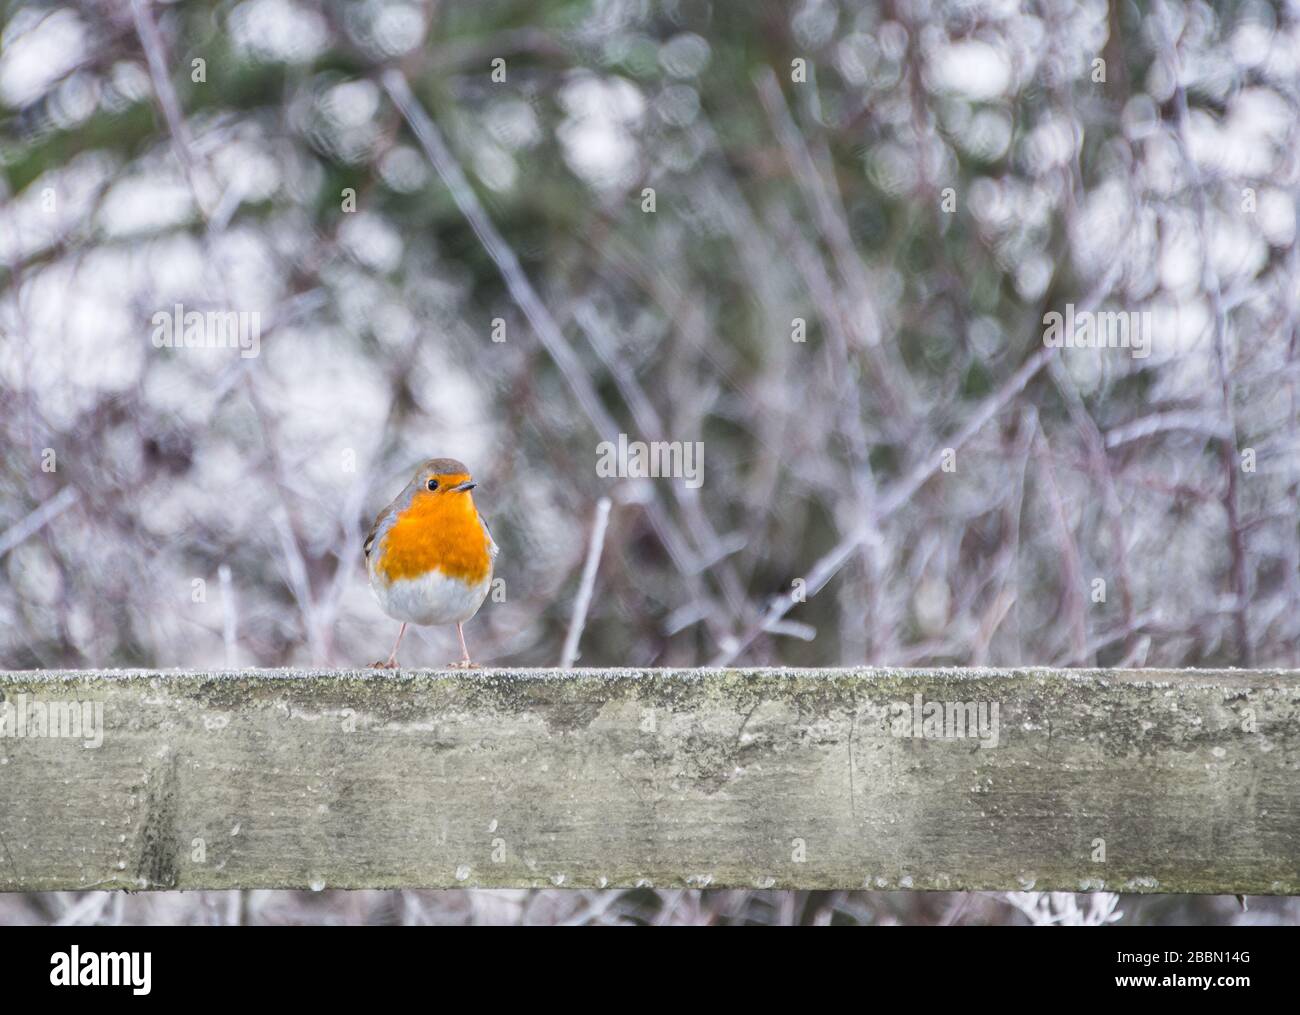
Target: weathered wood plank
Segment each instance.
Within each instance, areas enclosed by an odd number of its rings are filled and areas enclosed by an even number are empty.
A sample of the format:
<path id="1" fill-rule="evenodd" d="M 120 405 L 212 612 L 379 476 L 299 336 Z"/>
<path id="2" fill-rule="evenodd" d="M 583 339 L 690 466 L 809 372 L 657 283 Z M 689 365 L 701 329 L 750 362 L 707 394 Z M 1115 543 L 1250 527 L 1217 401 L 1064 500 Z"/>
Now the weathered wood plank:
<path id="1" fill-rule="evenodd" d="M 1300 893 L 1300 673 L 1248 671 L 844 670 L 323 672 L 319 671 L 0 673 L 0 890 L 281 887 L 672 886 L 922 889 L 1030 889 L 1270 893 Z M 907 717 L 919 696 L 926 703 L 971 703 L 983 738 L 934 738 Z M 54 701 L 90 703 L 78 739 L 50 736 Z M 102 744 L 94 741 L 94 703 L 102 706 Z"/>

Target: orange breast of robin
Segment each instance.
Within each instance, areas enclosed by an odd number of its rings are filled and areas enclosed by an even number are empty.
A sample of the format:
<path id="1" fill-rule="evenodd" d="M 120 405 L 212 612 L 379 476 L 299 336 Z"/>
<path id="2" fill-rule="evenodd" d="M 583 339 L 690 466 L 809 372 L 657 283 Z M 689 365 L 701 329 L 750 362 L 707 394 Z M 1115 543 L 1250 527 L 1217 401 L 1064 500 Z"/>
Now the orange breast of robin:
<path id="1" fill-rule="evenodd" d="M 486 534 L 469 493 L 431 492 L 420 491 L 414 498 L 409 508 L 399 514 L 383 541 L 377 569 L 390 581 L 421 577 L 434 570 L 469 584 L 477 584 L 487 577 L 491 565 Z M 445 477 L 444 481 L 450 486 L 458 477 Z"/>

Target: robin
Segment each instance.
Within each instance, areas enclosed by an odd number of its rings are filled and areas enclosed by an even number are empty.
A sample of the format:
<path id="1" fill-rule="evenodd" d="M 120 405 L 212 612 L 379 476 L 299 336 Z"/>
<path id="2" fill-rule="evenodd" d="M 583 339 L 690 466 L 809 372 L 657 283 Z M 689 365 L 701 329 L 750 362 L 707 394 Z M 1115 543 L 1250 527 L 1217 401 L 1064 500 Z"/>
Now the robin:
<path id="1" fill-rule="evenodd" d="M 398 647 L 408 624 L 435 625 L 456 623 L 463 654 L 452 666 L 473 667 L 461 625 L 477 613 L 489 589 L 498 548 L 470 493 L 476 486 L 466 466 L 454 459 L 438 458 L 423 462 L 406 488 L 378 515 L 364 543 L 371 588 L 384 612 L 402 622 L 394 649 L 386 662 L 372 664 L 378 668 L 395 668 Z"/>

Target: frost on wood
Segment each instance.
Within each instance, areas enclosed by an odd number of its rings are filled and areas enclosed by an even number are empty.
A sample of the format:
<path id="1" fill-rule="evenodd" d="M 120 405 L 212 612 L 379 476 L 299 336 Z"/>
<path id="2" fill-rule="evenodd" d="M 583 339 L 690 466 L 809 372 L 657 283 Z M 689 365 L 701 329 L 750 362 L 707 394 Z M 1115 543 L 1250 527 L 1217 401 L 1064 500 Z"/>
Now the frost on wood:
<path id="1" fill-rule="evenodd" d="M 851 670 L 573 670 L 375 673 L 326 671 L 0 673 L 0 889 L 634 886 L 1286 893 L 1300 892 L 1300 673 L 1247 671 Z M 102 743 L 60 735 L 52 702 L 102 703 Z"/>

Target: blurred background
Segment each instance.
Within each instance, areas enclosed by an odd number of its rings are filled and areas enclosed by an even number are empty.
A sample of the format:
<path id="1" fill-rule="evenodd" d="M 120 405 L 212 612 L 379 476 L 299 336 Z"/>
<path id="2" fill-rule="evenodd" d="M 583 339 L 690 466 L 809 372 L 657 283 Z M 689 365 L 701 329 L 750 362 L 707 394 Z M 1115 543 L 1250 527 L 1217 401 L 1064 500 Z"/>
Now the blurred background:
<path id="1" fill-rule="evenodd" d="M 599 499 L 613 502 L 579 665 L 1300 666 L 1300 351 L 1297 347 L 1300 9 L 1296 3 L 848 2 L 282 0 L 0 4 L 0 667 L 354 666 L 385 657 L 397 630 L 369 594 L 360 544 L 372 520 L 426 456 L 460 457 L 481 483 L 475 496 L 501 547 L 497 589 L 465 632 L 477 662 L 552 666 L 559 660 Z M 644 891 L 0 896 L 0 921 L 241 922 L 1296 922 L 1295 902 L 1085 896 Z M 702 482 L 599 475 L 600 442 L 701 442 Z M 1147 314 L 1149 352 L 1045 345 L 1045 314 L 1090 311 Z M 166 347 L 157 321 L 190 313 L 258 315 L 256 349 Z M 403 664 L 436 667 L 459 655 L 454 629 L 430 629 L 404 641 Z"/>

